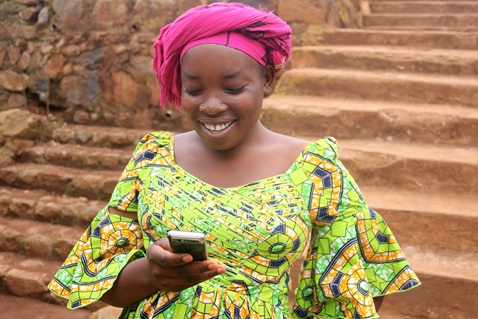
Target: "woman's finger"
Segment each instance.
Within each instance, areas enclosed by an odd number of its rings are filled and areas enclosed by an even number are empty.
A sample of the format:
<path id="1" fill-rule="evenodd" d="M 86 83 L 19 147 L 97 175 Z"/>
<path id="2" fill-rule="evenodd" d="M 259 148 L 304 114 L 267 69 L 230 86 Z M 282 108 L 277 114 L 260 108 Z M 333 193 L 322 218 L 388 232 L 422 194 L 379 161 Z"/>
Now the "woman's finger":
<path id="1" fill-rule="evenodd" d="M 147 254 L 150 262 L 154 263 L 163 267 L 173 267 L 183 265 L 192 262 L 192 256 L 188 254 L 180 254 L 172 253 L 170 250 L 169 244 L 165 245 L 160 241 L 156 242 L 148 248 L 148 252 Z"/>
<path id="2" fill-rule="evenodd" d="M 168 277 L 163 277 L 163 280 L 161 282 L 161 289 L 172 291 L 179 291 L 189 287 L 193 286 L 210 279 L 219 274 L 215 271 L 211 271 L 196 275 L 185 275 L 177 277 L 170 276 Z"/>

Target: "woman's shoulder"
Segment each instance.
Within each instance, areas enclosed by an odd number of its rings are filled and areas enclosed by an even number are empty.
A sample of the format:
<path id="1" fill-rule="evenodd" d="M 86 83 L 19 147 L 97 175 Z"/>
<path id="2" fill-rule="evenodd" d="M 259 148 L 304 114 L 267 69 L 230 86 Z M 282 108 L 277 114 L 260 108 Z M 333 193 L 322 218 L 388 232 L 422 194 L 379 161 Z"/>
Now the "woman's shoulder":
<path id="1" fill-rule="evenodd" d="M 278 133 L 274 133 L 274 135 L 272 135 L 273 139 L 271 139 L 272 143 L 270 143 L 276 146 L 279 145 L 281 146 L 277 149 L 287 149 L 291 151 L 304 149 L 310 142 L 308 140 L 301 138 L 288 135 L 286 135 Z"/>
<path id="2" fill-rule="evenodd" d="M 331 136 L 327 136 L 314 140 L 299 137 L 289 136 L 290 135 L 275 134 L 280 138 L 278 139 L 283 145 L 292 146 L 301 146 L 306 151 L 318 151 L 328 149 L 338 152 L 339 147 L 338 142 L 335 138 Z"/>
<path id="3" fill-rule="evenodd" d="M 169 146 L 173 137 L 173 133 L 168 131 L 154 131 L 146 134 L 141 138 L 137 145 L 137 148 L 142 145 L 149 144 L 158 144 L 166 146 Z"/>
<path id="4" fill-rule="evenodd" d="M 172 145 L 173 133 L 166 131 L 158 131 L 154 132 L 151 132 L 143 136 L 136 146 L 133 152 L 132 159 L 129 164 L 127 168 L 132 169 L 147 165 L 147 164 L 156 163 L 158 160 L 167 161 L 172 151 Z"/>
<path id="5" fill-rule="evenodd" d="M 276 133 L 275 138 L 275 142 L 280 143 L 282 149 L 286 148 L 289 151 L 294 153 L 300 150 L 305 160 L 313 155 L 329 159 L 329 160 L 334 161 L 336 160 L 338 156 L 339 146 L 337 141 L 334 137 L 328 136 L 323 137 L 313 141 L 311 139 L 307 139 L 299 137 L 295 137 Z"/>
<path id="6" fill-rule="evenodd" d="M 142 151 L 147 150 L 152 150 L 156 151 L 160 148 L 164 148 L 169 149 L 172 145 L 173 133 L 166 131 L 155 131 L 146 134 L 140 139 L 135 148 L 133 154 L 135 155 Z"/>
<path id="7" fill-rule="evenodd" d="M 337 141 L 334 137 L 330 136 L 326 136 L 312 142 L 309 142 L 305 149 L 305 153 L 314 154 L 331 160 L 335 160 L 338 156 L 339 149 L 339 145 Z"/>

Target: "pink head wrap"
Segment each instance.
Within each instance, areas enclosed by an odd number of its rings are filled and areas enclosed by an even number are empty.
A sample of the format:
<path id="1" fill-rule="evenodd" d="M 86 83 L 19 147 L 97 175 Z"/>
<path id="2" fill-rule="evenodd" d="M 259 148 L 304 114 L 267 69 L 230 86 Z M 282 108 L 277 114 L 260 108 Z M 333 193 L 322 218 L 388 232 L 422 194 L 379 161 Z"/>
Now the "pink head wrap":
<path id="1" fill-rule="evenodd" d="M 291 29 L 285 22 L 272 13 L 261 10 L 239 3 L 226 3 L 218 2 L 208 5 L 199 6 L 189 10 L 179 17 L 172 23 L 165 26 L 161 29 L 160 34 L 154 44 L 154 52 L 153 69 L 161 89 L 160 104 L 170 103 L 180 108 L 181 96 L 180 59 L 188 49 L 200 44 L 211 43 L 229 46 L 242 51 L 251 56 L 262 65 L 273 64 L 277 73 L 283 68 L 290 57 L 291 51 Z"/>
<path id="2" fill-rule="evenodd" d="M 243 52 L 250 56 L 262 65 L 265 66 L 267 62 L 266 50 L 264 46 L 259 42 L 240 33 L 230 31 L 228 32 L 222 32 L 211 36 L 206 38 L 195 40 L 185 45 L 180 55 L 180 61 L 182 61 L 183 56 L 189 49 L 202 44 L 216 44 L 230 47 Z"/>

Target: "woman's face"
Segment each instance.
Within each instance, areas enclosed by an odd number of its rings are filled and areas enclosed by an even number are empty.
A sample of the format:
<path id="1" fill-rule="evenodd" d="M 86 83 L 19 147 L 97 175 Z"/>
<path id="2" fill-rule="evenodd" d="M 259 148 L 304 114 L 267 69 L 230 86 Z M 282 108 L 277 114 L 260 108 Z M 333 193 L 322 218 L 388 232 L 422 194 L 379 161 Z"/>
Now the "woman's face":
<path id="1" fill-rule="evenodd" d="M 275 75 L 272 67 L 267 67 L 261 73 L 261 67 L 258 62 L 243 52 L 225 46 L 210 44 L 204 44 L 189 49 L 183 57 L 181 64 L 181 72 L 182 90 L 181 97 L 183 110 L 193 125 L 196 132 L 209 147 L 215 150 L 229 150 L 247 141 L 251 134 L 259 125 L 259 116 L 261 111 L 264 94 L 270 87 Z"/>

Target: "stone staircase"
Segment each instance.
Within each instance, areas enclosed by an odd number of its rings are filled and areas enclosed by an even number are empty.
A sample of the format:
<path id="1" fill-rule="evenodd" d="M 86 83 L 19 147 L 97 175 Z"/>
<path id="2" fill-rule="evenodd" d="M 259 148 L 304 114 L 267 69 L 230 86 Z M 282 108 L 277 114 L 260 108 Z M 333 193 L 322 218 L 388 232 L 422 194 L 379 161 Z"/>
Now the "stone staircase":
<path id="1" fill-rule="evenodd" d="M 381 312 L 384 318 L 401 315 L 405 318 L 478 318 L 478 309 L 475 302 L 478 289 L 478 268 L 475 264 L 478 259 L 478 237 L 475 231 L 478 221 L 478 25 L 478 1 L 410 0 L 376 0 L 363 2 L 363 29 L 344 29 L 328 31 L 324 36 L 324 46 L 299 47 L 294 50 L 291 70 L 285 73 L 278 84 L 275 95 L 268 99 L 263 118 L 268 127 L 287 133 L 311 138 L 315 136 L 334 135 L 341 146 L 341 157 L 359 184 L 369 204 L 384 215 L 422 281 L 422 286 L 407 293 L 387 297 Z"/>
<path id="2" fill-rule="evenodd" d="M 381 314 L 384 319 L 422 318 L 459 319 L 478 318 L 478 309 L 475 301 L 478 289 L 478 162 L 478 14 L 478 1 L 436 0 L 377 0 L 364 3 L 363 30 L 332 30 L 323 35 L 325 45 L 295 48 L 290 69 L 282 75 L 274 94 L 266 99 L 262 118 L 265 125 L 274 130 L 312 140 L 328 135 L 336 136 L 341 147 L 340 156 L 359 184 L 369 204 L 386 218 L 424 285 L 404 294 L 396 294 L 386 298 Z M 3 135 L 15 142 L 14 162 L 0 166 L 0 317 L 20 319 L 35 318 L 90 318 L 91 313 L 104 305 L 77 311 L 67 311 L 63 301 L 49 293 L 45 286 L 97 211 L 104 206 L 136 143 L 150 129 L 138 130 L 109 127 L 81 126 L 67 123 L 43 132 L 43 141 L 35 140 L 35 136 L 16 132 Z"/>

